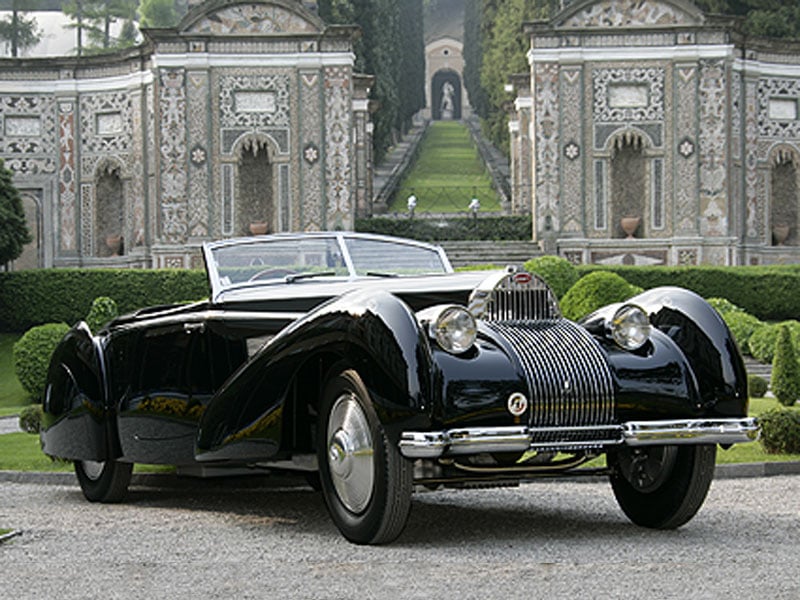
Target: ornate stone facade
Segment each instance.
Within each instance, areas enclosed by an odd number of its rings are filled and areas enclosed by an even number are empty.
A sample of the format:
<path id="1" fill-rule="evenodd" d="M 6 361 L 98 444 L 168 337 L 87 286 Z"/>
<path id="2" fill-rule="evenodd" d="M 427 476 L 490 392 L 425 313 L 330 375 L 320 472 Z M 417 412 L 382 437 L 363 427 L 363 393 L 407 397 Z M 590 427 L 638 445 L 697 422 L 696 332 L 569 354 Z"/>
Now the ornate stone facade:
<path id="1" fill-rule="evenodd" d="M 528 24 L 530 77 L 516 80 L 517 99 L 510 123 L 514 207 L 532 206 L 536 237 L 546 249 L 578 262 L 649 264 L 765 264 L 800 261 L 800 196 L 800 44 L 742 37 L 733 21 L 703 14 L 688 0 L 561 0 L 562 11 L 549 21 Z M 633 228 L 631 235 L 622 231 L 623 216 Z"/>
<path id="2" fill-rule="evenodd" d="M 32 229 L 44 232 L 38 266 L 73 266 L 198 267 L 199 245 L 206 240 L 249 233 L 250 220 L 269 231 L 352 229 L 357 211 L 371 192 L 371 129 L 368 94 L 372 79 L 354 74 L 353 27 L 328 26 L 297 0 L 209 0 L 194 5 L 175 30 L 147 30 L 141 47 L 103 57 L 0 60 L 0 155 L 14 172 L 16 184 L 32 202 Z"/>

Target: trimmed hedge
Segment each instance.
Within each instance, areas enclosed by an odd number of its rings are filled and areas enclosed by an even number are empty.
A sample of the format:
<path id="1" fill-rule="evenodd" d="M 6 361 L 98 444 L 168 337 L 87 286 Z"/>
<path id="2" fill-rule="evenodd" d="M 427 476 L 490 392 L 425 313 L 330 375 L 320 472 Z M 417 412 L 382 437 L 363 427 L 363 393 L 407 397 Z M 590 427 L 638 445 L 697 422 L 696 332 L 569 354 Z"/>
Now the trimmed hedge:
<path id="1" fill-rule="evenodd" d="M 393 218 L 379 217 L 356 220 L 355 228 L 358 232 L 397 236 L 428 242 L 484 240 L 496 241 L 501 240 L 532 240 L 532 219 L 528 216 L 503 216 L 501 217 L 480 217 L 476 219 L 469 217 L 415 218 Z"/>
<path id="2" fill-rule="evenodd" d="M 800 411 L 793 409 L 773 409 L 761 414 L 758 419 L 761 427 L 761 443 L 767 453 L 800 454 Z"/>
<path id="3" fill-rule="evenodd" d="M 551 287 L 558 298 L 562 298 L 573 285 L 578 281 L 579 277 L 577 270 L 574 265 L 565 259 L 556 256 L 546 255 L 529 260 L 524 264 L 524 268 L 531 273 L 535 273 L 541 277 Z"/>
<path id="4" fill-rule="evenodd" d="M 800 348 L 800 322 L 793 320 L 778 323 L 765 325 L 755 330 L 750 337 L 748 341 L 748 347 L 751 355 L 759 361 L 765 364 L 769 364 L 773 362 L 779 333 L 781 327 L 786 326 L 790 332 L 794 346 Z"/>
<path id="5" fill-rule="evenodd" d="M 763 320 L 783 320 L 797 317 L 800 313 L 800 265 L 715 267 L 707 266 L 683 267 L 649 267 L 585 265 L 578 267 L 579 272 L 586 273 L 601 270 L 615 272 L 632 284 L 647 289 L 662 286 L 675 286 L 687 288 L 706 298 L 723 297 L 747 312 Z"/>
<path id="6" fill-rule="evenodd" d="M 781 325 L 779 331 L 772 368 L 771 385 L 772 391 L 779 402 L 785 406 L 793 406 L 800 398 L 800 364 L 793 344 L 788 326 Z"/>
<path id="7" fill-rule="evenodd" d="M 86 317 L 96 296 L 107 296 L 115 301 L 121 315 L 148 306 L 178 303 L 199 300 L 209 295 L 205 272 L 197 270 L 81 269 L 40 269 L 0 274 L 0 331 L 24 331 L 33 326 L 51 322 L 62 322 L 73 324 Z"/>

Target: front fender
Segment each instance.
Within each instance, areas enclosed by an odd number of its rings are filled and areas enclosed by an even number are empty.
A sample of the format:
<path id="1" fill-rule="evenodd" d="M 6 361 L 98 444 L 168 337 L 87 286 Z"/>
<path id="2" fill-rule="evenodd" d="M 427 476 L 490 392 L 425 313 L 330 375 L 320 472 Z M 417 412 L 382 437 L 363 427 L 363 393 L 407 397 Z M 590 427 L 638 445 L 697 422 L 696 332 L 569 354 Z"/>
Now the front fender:
<path id="1" fill-rule="evenodd" d="M 693 371 L 700 397 L 698 407 L 704 414 L 725 417 L 746 416 L 748 407 L 747 378 L 745 366 L 733 336 L 722 318 L 702 297 L 688 290 L 675 287 L 660 287 L 646 291 L 631 298 L 626 303 L 638 305 L 648 313 L 652 325 L 665 334 L 678 346 L 688 361 Z"/>
<path id="2" fill-rule="evenodd" d="M 429 347 L 410 308 L 398 298 L 386 292 L 372 290 L 347 293 L 323 305 L 290 325 L 268 343 L 228 380 L 211 401 L 201 421 L 197 443 L 197 460 L 253 460 L 272 456 L 281 446 L 283 413 L 290 387 L 301 368 L 320 355 L 333 355 L 355 364 L 370 391 L 378 413 L 391 437 L 399 437 L 399 424 L 431 410 L 426 399 L 430 398 L 431 360 Z"/>

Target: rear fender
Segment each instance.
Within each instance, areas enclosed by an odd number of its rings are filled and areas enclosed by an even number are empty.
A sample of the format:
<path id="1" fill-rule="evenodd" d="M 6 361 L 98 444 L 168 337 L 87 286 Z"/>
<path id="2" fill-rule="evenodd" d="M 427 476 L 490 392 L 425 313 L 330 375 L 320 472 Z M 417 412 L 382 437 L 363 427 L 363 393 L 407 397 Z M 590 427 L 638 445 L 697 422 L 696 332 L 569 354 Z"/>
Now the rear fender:
<path id="1" fill-rule="evenodd" d="M 291 386 L 299 375 L 318 372 L 319 360 L 329 363 L 343 361 L 357 369 L 371 393 L 378 414 L 391 437 L 399 437 L 399 423 L 406 423 L 429 410 L 431 367 L 430 349 L 410 308 L 394 295 L 373 291 L 347 293 L 323 305 L 284 329 L 234 374 L 212 400 L 201 421 L 197 445 L 197 460 L 253 460 L 274 454 L 282 445 L 284 411 Z M 319 398 L 309 398 L 308 403 L 315 405 Z M 319 391 L 324 387 L 324 382 L 319 382 Z"/>
<path id="2" fill-rule="evenodd" d="M 71 460 L 107 460 L 109 452 L 109 435 L 106 414 L 106 397 L 104 363 L 102 359 L 102 347 L 84 322 L 80 322 L 67 333 L 53 353 L 49 367 L 43 403 L 43 414 L 41 436 L 43 451 L 48 455 Z"/>

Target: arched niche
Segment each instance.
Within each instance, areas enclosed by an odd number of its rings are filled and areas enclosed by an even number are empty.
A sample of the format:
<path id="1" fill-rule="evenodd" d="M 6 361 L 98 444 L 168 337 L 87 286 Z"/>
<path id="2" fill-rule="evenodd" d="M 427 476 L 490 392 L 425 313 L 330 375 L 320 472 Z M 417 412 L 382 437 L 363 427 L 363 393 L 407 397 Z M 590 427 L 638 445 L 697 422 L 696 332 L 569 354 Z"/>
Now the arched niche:
<path id="1" fill-rule="evenodd" d="M 650 196 L 648 170 L 648 158 L 646 154 L 647 138 L 636 132 L 627 131 L 612 139 L 610 166 L 610 209 L 612 237 L 621 238 L 644 237 L 648 199 Z"/>
<path id="2" fill-rule="evenodd" d="M 42 224 L 41 191 L 35 192 L 25 190 L 21 192 L 22 205 L 26 222 L 32 241 L 25 245 L 21 254 L 13 263 L 13 267 L 14 271 L 38 268 L 43 266 L 42 255 Z"/>
<path id="3" fill-rule="evenodd" d="M 798 207 L 800 203 L 800 158 L 794 149 L 780 148 L 772 154 L 770 178 L 770 202 L 771 244 L 776 246 L 789 245 L 798 245 L 798 226 L 800 222 Z"/>
<path id="4" fill-rule="evenodd" d="M 461 101 L 462 93 L 462 87 L 461 78 L 458 73 L 452 70 L 439 70 L 433 76 L 431 85 L 432 95 L 432 118 L 435 120 L 460 120 L 462 116 L 462 105 Z"/>
<path id="5" fill-rule="evenodd" d="M 252 135 L 243 139 L 238 145 L 237 149 L 234 231 L 234 235 L 246 235 L 271 233 L 278 230 L 276 219 L 275 198 L 275 188 L 274 149 L 268 138 Z"/>
<path id="6" fill-rule="evenodd" d="M 106 257 L 119 256 L 125 254 L 124 222 L 125 200 L 125 189 L 121 165 L 113 160 L 108 160 L 99 164 L 95 172 L 95 196 L 94 225 L 95 255 L 99 257 Z"/>

